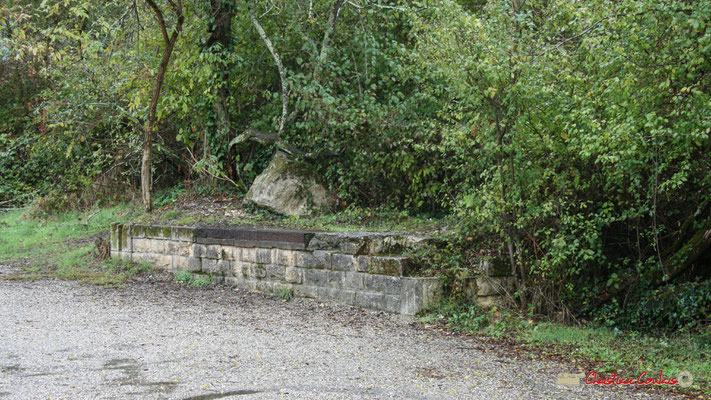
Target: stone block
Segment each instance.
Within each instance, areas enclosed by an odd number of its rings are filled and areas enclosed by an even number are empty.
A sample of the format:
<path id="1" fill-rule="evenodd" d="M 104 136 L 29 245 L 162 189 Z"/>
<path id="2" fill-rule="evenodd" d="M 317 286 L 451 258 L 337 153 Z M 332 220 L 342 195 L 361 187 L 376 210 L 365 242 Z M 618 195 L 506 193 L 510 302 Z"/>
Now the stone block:
<path id="1" fill-rule="evenodd" d="M 272 289 L 273 293 L 277 294 L 281 294 L 282 291 L 291 291 L 293 295 L 293 291 L 294 285 L 293 285 L 289 283 L 276 282 L 272 284 Z"/>
<path id="2" fill-rule="evenodd" d="M 307 248 L 311 250 L 326 250 L 337 251 L 344 254 L 356 255 L 366 253 L 369 239 L 372 234 L 367 232 L 319 232 L 314 235 Z"/>
<path id="3" fill-rule="evenodd" d="M 226 276 L 225 279 L 224 283 L 227 285 L 237 287 L 244 287 L 244 277 L 242 276 Z"/>
<path id="4" fill-rule="evenodd" d="M 133 240 L 129 233 L 129 229 L 123 224 L 120 229 L 119 241 L 119 245 L 120 251 L 133 252 L 132 243 Z"/>
<path id="5" fill-rule="evenodd" d="M 303 274 L 303 270 L 299 268 L 293 267 L 286 267 L 285 270 L 285 279 L 287 282 L 296 283 L 302 283 Z"/>
<path id="6" fill-rule="evenodd" d="M 364 281 L 365 290 L 372 292 L 377 292 L 392 295 L 400 295 L 402 290 L 402 279 L 399 277 L 380 275 L 365 274 Z"/>
<path id="7" fill-rule="evenodd" d="M 163 240 L 155 239 L 151 239 L 150 243 L 151 247 L 151 252 L 154 253 L 160 254 L 164 254 L 166 253 L 167 241 Z"/>
<path id="8" fill-rule="evenodd" d="M 287 266 L 294 266 L 294 260 L 295 256 L 293 250 L 275 248 L 272 251 L 272 263 Z"/>
<path id="9" fill-rule="evenodd" d="M 133 244 L 133 252 L 142 253 L 151 253 L 152 251 L 152 246 L 151 241 L 150 239 L 140 238 L 136 238 L 132 240 Z"/>
<path id="10" fill-rule="evenodd" d="M 189 257 L 187 261 L 188 261 L 188 264 L 186 270 L 189 271 L 195 272 L 203 270 L 202 269 L 202 259 L 198 257 Z"/>
<path id="11" fill-rule="evenodd" d="M 318 290 L 318 299 L 327 302 L 334 302 L 342 304 L 351 305 L 356 305 L 356 291 L 350 290 L 338 289 L 319 287 Z"/>
<path id="12" fill-rule="evenodd" d="M 264 264 L 268 264 L 272 262 L 272 258 L 271 255 L 272 251 L 271 249 L 261 248 L 257 248 L 256 251 L 256 262 L 259 263 Z"/>
<path id="13" fill-rule="evenodd" d="M 257 262 L 256 252 L 256 248 L 241 248 L 240 260 L 244 262 L 255 263 Z"/>
<path id="14" fill-rule="evenodd" d="M 188 242 L 194 242 L 195 238 L 195 229 L 190 227 L 172 227 L 171 236 L 169 237 L 173 240 Z"/>
<path id="15" fill-rule="evenodd" d="M 266 272 L 266 278 L 274 280 L 283 281 L 285 280 L 285 268 L 287 268 L 282 265 L 272 264 L 268 264 L 265 266 Z"/>
<path id="16" fill-rule="evenodd" d="M 245 275 L 244 268 L 245 270 L 245 265 L 247 265 L 247 269 L 249 265 L 244 263 L 240 261 L 234 261 L 231 263 L 232 267 L 231 275 L 235 276 L 236 277 L 244 277 Z"/>
<path id="17" fill-rule="evenodd" d="M 206 252 L 204 256 L 206 258 L 215 260 L 219 258 L 221 251 L 220 246 L 218 245 L 207 245 L 206 248 Z"/>
<path id="18" fill-rule="evenodd" d="M 371 265 L 369 256 L 358 256 L 357 259 L 356 267 L 356 271 L 361 272 L 368 272 L 370 269 Z"/>
<path id="19" fill-rule="evenodd" d="M 132 252 L 122 251 L 120 252 L 119 253 L 119 258 L 126 261 L 131 261 L 132 259 Z"/>
<path id="20" fill-rule="evenodd" d="M 504 308 L 506 305 L 505 297 L 501 296 L 479 296 L 476 300 L 479 307 L 483 309 L 488 309 L 494 307 L 500 308 Z"/>
<path id="21" fill-rule="evenodd" d="M 241 256 L 242 248 L 233 246 L 228 246 L 229 250 L 230 248 L 232 252 L 232 258 L 230 258 L 234 261 L 241 261 Z"/>
<path id="22" fill-rule="evenodd" d="M 115 223 L 110 223 L 110 248 L 112 252 L 117 252 L 121 251 L 120 244 L 119 246 L 120 240 L 121 224 Z"/>
<path id="23" fill-rule="evenodd" d="M 201 271 L 205 273 L 212 274 L 214 274 L 219 273 L 218 260 L 214 259 L 211 259 L 205 258 L 203 259 L 202 260 L 202 266 Z"/>
<path id="24" fill-rule="evenodd" d="M 408 258 L 400 257 L 395 257 L 373 256 L 371 259 L 371 265 L 370 272 L 374 274 L 396 276 L 403 276 L 406 270 Z"/>
<path id="25" fill-rule="evenodd" d="M 256 290 L 269 293 L 272 293 L 273 289 L 273 286 L 274 282 L 267 280 L 260 280 L 255 282 L 255 284 Z"/>
<path id="26" fill-rule="evenodd" d="M 257 284 L 258 280 L 251 278 L 245 278 L 243 282 L 242 283 L 242 287 L 245 289 L 255 291 L 253 290 L 257 290 Z"/>
<path id="27" fill-rule="evenodd" d="M 233 261 L 234 260 L 239 259 L 239 251 L 238 248 L 236 254 L 235 255 L 235 250 L 236 248 L 232 246 L 220 246 L 219 250 L 219 258 L 225 260 Z"/>
<path id="28" fill-rule="evenodd" d="M 503 258 L 499 257 L 491 257 L 482 259 L 479 266 L 479 271 L 483 274 L 491 277 L 512 276 L 512 269 L 510 263 Z"/>
<path id="29" fill-rule="evenodd" d="M 186 257 L 190 255 L 190 249 L 192 245 L 191 243 L 179 241 L 171 240 L 165 242 L 166 248 L 166 254 L 181 256 L 186 256 Z"/>
<path id="30" fill-rule="evenodd" d="M 365 292 L 359 291 L 361 292 L 356 292 L 355 303 L 356 306 L 373 310 L 392 312 L 400 312 L 400 296 L 382 294 L 382 293 Z"/>
<path id="31" fill-rule="evenodd" d="M 424 309 L 432 307 L 439 303 L 442 293 L 442 282 L 437 278 L 401 278 L 402 289 L 400 298 L 401 302 L 399 313 L 407 315 L 414 315 Z"/>
<path id="32" fill-rule="evenodd" d="M 207 251 L 206 246 L 201 244 L 193 244 L 191 249 L 191 253 L 190 255 L 194 257 L 203 257 L 206 255 Z"/>
<path id="33" fill-rule="evenodd" d="M 172 257 L 172 269 L 176 271 L 183 270 L 188 270 L 189 262 L 189 258 L 185 256 L 175 255 L 171 255 Z"/>
<path id="34" fill-rule="evenodd" d="M 326 286 L 332 288 L 342 288 L 345 276 L 345 272 L 339 271 L 326 271 Z"/>
<path id="35" fill-rule="evenodd" d="M 250 277 L 260 279 L 262 279 L 266 277 L 267 273 L 265 266 L 261 264 L 254 264 L 250 266 Z"/>
<path id="36" fill-rule="evenodd" d="M 343 279 L 343 287 L 345 288 L 357 290 L 363 290 L 365 286 L 364 283 L 364 277 L 366 274 L 355 272 L 345 272 Z"/>
<path id="37" fill-rule="evenodd" d="M 514 277 L 497 277 L 481 276 L 476 279 L 477 296 L 484 296 L 505 295 L 508 293 L 513 293 L 514 285 Z"/>
<path id="38" fill-rule="evenodd" d="M 402 254 L 405 249 L 402 243 L 402 235 L 390 235 L 388 236 L 381 236 L 372 238 L 367 252 L 372 255 L 379 255 L 383 256 L 392 255 L 397 255 Z"/>
<path id="39" fill-rule="evenodd" d="M 297 285 L 293 285 L 293 292 L 294 296 L 299 297 L 314 298 L 318 298 L 318 286 Z"/>
<path id="40" fill-rule="evenodd" d="M 303 272 L 303 284 L 309 286 L 326 286 L 327 284 L 328 273 L 329 271 L 317 269 L 305 269 Z"/>
<path id="41" fill-rule="evenodd" d="M 331 253 L 323 251 L 315 251 L 311 252 L 307 251 L 294 251 L 294 266 L 305 268 L 311 268 L 322 269 L 320 268 L 331 269 Z"/>
<path id="42" fill-rule="evenodd" d="M 143 225 L 142 225 L 133 224 L 129 225 L 129 233 L 132 237 L 137 238 L 144 238 L 146 237 L 145 230 L 146 227 Z"/>
<path id="43" fill-rule="evenodd" d="M 117 250 L 110 250 L 110 258 L 113 259 L 120 259 L 120 254 L 121 252 Z"/>
<path id="44" fill-rule="evenodd" d="M 339 254 L 332 254 L 332 262 L 331 269 L 339 271 L 355 271 L 356 263 L 356 259 L 353 255 Z"/>
<path id="45" fill-rule="evenodd" d="M 145 263 L 152 266 L 157 269 L 164 270 L 172 270 L 172 256 L 168 255 L 151 253 L 134 253 L 132 257 L 133 261 L 139 263 Z"/>

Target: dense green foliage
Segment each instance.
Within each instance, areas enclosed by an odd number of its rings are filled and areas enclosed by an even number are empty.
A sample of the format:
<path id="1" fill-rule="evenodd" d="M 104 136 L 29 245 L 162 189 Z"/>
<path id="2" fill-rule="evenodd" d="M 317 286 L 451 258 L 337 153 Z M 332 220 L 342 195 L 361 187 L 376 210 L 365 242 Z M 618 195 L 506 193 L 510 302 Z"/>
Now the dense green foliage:
<path id="1" fill-rule="evenodd" d="M 282 139 L 290 145 L 322 155 L 311 159 L 344 204 L 359 207 L 385 206 L 420 213 L 457 216 L 460 247 L 439 259 L 452 277 L 471 267 L 480 248 L 507 258 L 514 267 L 518 282 L 516 298 L 523 309 L 536 313 L 595 314 L 600 321 L 618 325 L 646 319 L 649 326 L 665 329 L 680 326 L 708 311 L 708 291 L 706 283 L 684 286 L 683 281 L 708 276 L 711 223 L 711 84 L 711 1 L 592 0 L 579 3 L 543 0 L 293 1 L 243 2 L 186 0 L 184 25 L 171 61 L 158 105 L 159 128 L 154 166 L 156 186 L 232 181 L 242 193 L 268 161 L 274 149 L 251 142 L 229 145 L 245 128 L 276 133 L 282 118 L 281 80 L 274 59 L 247 13 L 249 3 L 283 63 L 288 110 Z M 14 0 L 0 10 L 0 202 L 26 203 L 31 194 L 60 196 L 64 203 L 96 201 L 96 192 L 129 194 L 138 187 L 141 142 L 153 77 L 161 55 L 161 32 L 145 2 L 66 0 L 60 1 Z M 650 293 L 659 293 L 681 287 L 697 305 L 692 314 L 678 317 L 645 314 Z"/>

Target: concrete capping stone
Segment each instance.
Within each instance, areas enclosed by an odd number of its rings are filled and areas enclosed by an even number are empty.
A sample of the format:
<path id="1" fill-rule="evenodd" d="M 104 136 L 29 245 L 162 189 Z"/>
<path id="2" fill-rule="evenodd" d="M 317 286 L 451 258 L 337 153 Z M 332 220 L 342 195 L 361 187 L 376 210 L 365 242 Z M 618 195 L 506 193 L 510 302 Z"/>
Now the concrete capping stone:
<path id="1" fill-rule="evenodd" d="M 290 247 L 304 249 L 315 234 L 309 231 L 295 230 L 242 227 L 223 228 L 211 227 L 199 227 L 195 229 L 195 236 L 196 240 L 210 239 L 219 240 L 231 240 L 236 246 L 251 247 L 245 244 L 257 245 L 253 247 L 272 248 L 286 247 L 287 243 Z"/>
<path id="2" fill-rule="evenodd" d="M 276 248 L 298 250 L 305 249 L 305 245 L 287 242 L 266 242 L 242 240 L 226 239 L 204 238 L 196 238 L 194 242 L 204 244 L 211 244 L 222 245 L 246 248 Z"/>

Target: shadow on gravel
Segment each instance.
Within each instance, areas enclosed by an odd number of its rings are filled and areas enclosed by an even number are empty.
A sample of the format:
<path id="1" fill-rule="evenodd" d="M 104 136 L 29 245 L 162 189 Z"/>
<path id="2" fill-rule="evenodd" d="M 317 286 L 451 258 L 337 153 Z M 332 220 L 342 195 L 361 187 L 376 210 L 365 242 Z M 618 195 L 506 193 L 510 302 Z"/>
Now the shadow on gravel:
<path id="1" fill-rule="evenodd" d="M 223 398 L 232 396 L 247 395 L 256 394 L 265 392 L 266 391 L 254 390 L 240 390 L 236 391 L 232 391 L 220 393 L 207 394 L 189 397 L 182 400 L 211 400 Z"/>

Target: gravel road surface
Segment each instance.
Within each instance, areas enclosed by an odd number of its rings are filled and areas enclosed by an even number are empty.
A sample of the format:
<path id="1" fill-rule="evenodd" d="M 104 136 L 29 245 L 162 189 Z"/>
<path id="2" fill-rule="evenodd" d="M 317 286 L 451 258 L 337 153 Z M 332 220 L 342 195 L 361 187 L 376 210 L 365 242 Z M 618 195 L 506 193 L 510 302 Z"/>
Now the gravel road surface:
<path id="1" fill-rule="evenodd" d="M 557 376 L 571 368 L 552 362 L 513 360 L 482 348 L 477 339 L 443 334 L 437 330 L 416 325 L 413 318 L 297 299 L 287 303 L 261 294 L 221 287 L 206 289 L 184 288 L 172 282 L 149 280 L 114 289 L 50 280 L 30 282 L 1 280 L 10 268 L 0 266 L 0 399 L 400 399 L 509 399 L 670 398 L 653 392 L 627 389 L 556 385 Z"/>

